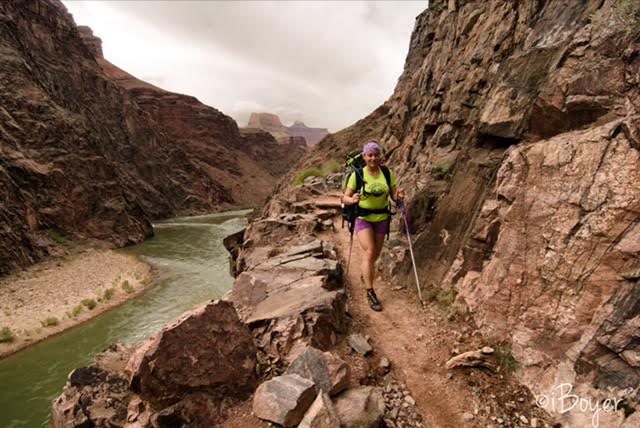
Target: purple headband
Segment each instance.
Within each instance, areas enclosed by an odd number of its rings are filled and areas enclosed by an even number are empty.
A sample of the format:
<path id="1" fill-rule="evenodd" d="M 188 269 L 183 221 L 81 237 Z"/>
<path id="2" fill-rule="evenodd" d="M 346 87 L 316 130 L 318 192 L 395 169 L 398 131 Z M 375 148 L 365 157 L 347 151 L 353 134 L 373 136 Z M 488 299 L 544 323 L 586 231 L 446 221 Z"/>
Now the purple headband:
<path id="1" fill-rule="evenodd" d="M 363 149 L 363 153 L 365 154 L 377 152 L 380 153 L 381 149 L 379 145 L 374 141 L 371 141 L 365 145 Z"/>

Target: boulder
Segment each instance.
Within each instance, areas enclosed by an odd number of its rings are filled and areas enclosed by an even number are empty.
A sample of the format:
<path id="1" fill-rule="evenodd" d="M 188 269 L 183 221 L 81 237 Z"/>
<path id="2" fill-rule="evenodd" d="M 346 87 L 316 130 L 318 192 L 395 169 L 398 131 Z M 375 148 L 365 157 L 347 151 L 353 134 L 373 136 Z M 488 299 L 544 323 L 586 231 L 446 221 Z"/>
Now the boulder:
<path id="1" fill-rule="evenodd" d="M 166 327 L 157 335 L 151 338 L 138 349 L 130 359 L 126 370 L 129 375 L 131 389 L 147 400 L 160 406 L 165 406 L 176 402 L 187 393 L 191 391 L 204 391 L 214 394 L 238 397 L 251 393 L 256 383 L 254 369 L 256 362 L 256 350 L 251 334 L 245 325 L 241 323 L 231 303 L 223 301 L 217 301 L 204 304 L 185 314 L 179 319 Z"/>
<path id="2" fill-rule="evenodd" d="M 350 366 L 337 356 L 330 352 L 322 352 L 315 348 L 309 346 L 304 348 L 288 367 L 286 374 L 296 374 L 311 380 L 315 383 L 317 391 L 326 393 L 330 395 L 335 395 L 348 387 L 350 380 Z"/>
<path id="3" fill-rule="evenodd" d="M 362 386 L 357 388 L 351 389 L 339 396 L 335 402 L 335 406 L 341 422 L 343 428 L 375 428 L 379 427 L 383 417 L 385 406 L 382 390 L 378 387 L 366 386 Z"/>
<path id="4" fill-rule="evenodd" d="M 127 413 L 127 407 L 131 401 L 135 400 L 135 395 L 128 389 L 128 382 L 121 372 L 134 349 L 132 345 L 114 344 L 102 353 L 97 355 L 94 363 L 90 366 L 76 369 L 71 372 L 62 393 L 52 403 L 50 424 L 53 428 L 75 426 L 124 426 Z"/>
<path id="5" fill-rule="evenodd" d="M 364 356 L 373 351 L 373 349 L 366 338 L 359 334 L 353 334 L 348 337 L 348 342 L 352 349 L 358 353 Z"/>
<path id="6" fill-rule="evenodd" d="M 286 271 L 274 269 L 269 271 L 265 270 L 253 270 L 241 273 L 237 278 L 232 290 L 225 295 L 223 299 L 232 302 L 240 318 L 243 322 L 247 322 L 251 317 L 257 305 L 266 299 L 270 296 L 286 290 L 307 286 L 313 286 L 314 289 L 321 288 L 329 290 L 333 288 L 328 282 L 326 276 L 317 275 L 303 277 L 304 272 L 296 271 Z"/>
<path id="7" fill-rule="evenodd" d="M 327 394 L 323 392 L 319 392 L 315 400 L 298 426 L 298 428 L 340 428 L 340 420 L 333 404 Z"/>
<path id="8" fill-rule="evenodd" d="M 314 400 L 315 395 L 314 382 L 294 374 L 289 374 L 276 377 L 260 385 L 256 390 L 253 401 L 253 411 L 257 417 L 279 424 L 285 427 L 293 427 L 299 423 Z"/>
<path id="9" fill-rule="evenodd" d="M 256 343 L 262 355 L 271 360 L 281 361 L 287 358 L 290 351 L 296 344 L 306 343 L 324 351 L 337 344 L 337 334 L 345 334 L 348 324 L 345 307 L 346 303 L 346 294 L 342 292 L 326 292 L 315 301 L 308 301 L 303 305 L 293 305 L 289 306 L 290 311 L 270 311 L 270 317 L 262 317 L 250 325 Z M 278 304 L 275 296 L 272 302 L 274 309 Z M 298 295 L 304 301 L 305 297 L 303 293 Z"/>
<path id="10" fill-rule="evenodd" d="M 331 307 L 336 300 L 339 300 L 344 293 L 341 291 L 328 291 L 321 286 L 312 283 L 310 284 L 302 284 L 295 288 L 283 290 L 275 293 L 256 305 L 251 315 L 247 320 L 249 324 L 270 319 L 281 318 L 290 316 L 300 314 L 310 309 L 320 307 Z"/>

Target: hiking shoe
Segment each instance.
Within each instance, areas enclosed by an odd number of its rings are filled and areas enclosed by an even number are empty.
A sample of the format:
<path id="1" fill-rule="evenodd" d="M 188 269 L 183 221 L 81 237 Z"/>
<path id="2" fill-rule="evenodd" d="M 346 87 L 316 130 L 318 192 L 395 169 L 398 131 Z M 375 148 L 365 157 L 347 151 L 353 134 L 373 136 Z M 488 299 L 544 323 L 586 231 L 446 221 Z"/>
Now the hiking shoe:
<path id="1" fill-rule="evenodd" d="M 369 302 L 371 308 L 375 311 L 381 311 L 382 307 L 378 299 L 374 290 L 372 289 L 368 289 L 367 291 L 367 295 Z"/>

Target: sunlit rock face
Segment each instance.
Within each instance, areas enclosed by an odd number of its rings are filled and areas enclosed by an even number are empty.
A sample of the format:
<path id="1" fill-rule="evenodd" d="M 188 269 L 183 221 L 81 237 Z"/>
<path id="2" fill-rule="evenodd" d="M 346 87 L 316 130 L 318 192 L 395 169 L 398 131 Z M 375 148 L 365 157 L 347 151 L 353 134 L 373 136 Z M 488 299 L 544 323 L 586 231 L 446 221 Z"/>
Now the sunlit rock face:
<path id="1" fill-rule="evenodd" d="M 290 126 L 284 126 L 281 121 L 278 115 L 270 113 L 252 113 L 247 126 L 248 129 L 259 129 L 267 132 L 274 136 L 278 141 L 284 143 L 292 141 L 300 141 L 299 138 L 303 138 L 308 146 L 313 146 L 329 134 L 327 128 L 315 128 L 307 127 L 302 121 L 296 121 Z"/>
<path id="2" fill-rule="evenodd" d="M 118 246 L 139 242 L 152 234 L 150 220 L 170 216 L 203 213 L 216 210 L 260 205 L 277 179 L 301 154 L 297 145 L 282 147 L 267 133 L 244 138 L 231 118 L 198 102 L 195 98 L 167 92 L 134 78 L 102 58 L 100 40 L 87 28 L 78 29 L 60 1 L 25 0 L 0 4 L 4 26 L 0 30 L 2 84 L 0 90 L 1 139 L 0 156 L 0 274 L 28 265 L 50 254 L 58 253 L 64 240 L 95 238 L 108 241 Z M 249 173 L 261 183 L 250 192 L 243 190 Z"/>
<path id="3" fill-rule="evenodd" d="M 408 193 L 408 213 L 418 268 L 424 286 L 452 288 L 458 292 L 457 307 L 466 309 L 486 337 L 510 342 L 523 370 L 518 374 L 537 394 L 550 394 L 560 384 L 570 382 L 581 395 L 595 399 L 608 399 L 638 383 L 638 279 L 640 275 L 640 196 L 638 151 L 640 147 L 640 42 L 640 6 L 634 2 L 598 1 L 568 2 L 437 1 L 417 17 L 403 73 L 391 97 L 367 117 L 322 141 L 303 161 L 300 168 L 318 165 L 327 159 L 341 159 L 371 138 L 380 140 L 392 168 Z M 276 211 L 291 194 L 284 182 L 279 186 L 280 198 L 273 198 L 267 210 Z M 411 267 L 407 262 L 387 269 L 403 280 L 411 280 Z M 623 412 L 609 413 L 606 423 L 618 427 L 625 421 Z M 586 422 L 572 412 L 563 420 L 577 427 Z M 628 396 L 625 402 L 635 407 L 638 398 Z"/>
<path id="4" fill-rule="evenodd" d="M 323 138 L 329 134 L 328 130 L 325 128 L 317 128 L 307 127 L 303 122 L 299 121 L 295 121 L 293 125 L 292 125 L 287 128 L 289 133 L 294 137 L 302 137 L 306 140 L 308 145 L 313 146 L 323 139 Z"/>

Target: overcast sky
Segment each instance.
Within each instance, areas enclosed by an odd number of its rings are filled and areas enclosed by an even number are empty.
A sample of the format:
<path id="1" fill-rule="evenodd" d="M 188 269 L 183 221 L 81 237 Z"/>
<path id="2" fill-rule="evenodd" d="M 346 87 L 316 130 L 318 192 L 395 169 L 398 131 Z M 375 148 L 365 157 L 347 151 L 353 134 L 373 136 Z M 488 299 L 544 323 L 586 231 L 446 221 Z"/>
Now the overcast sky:
<path id="1" fill-rule="evenodd" d="M 105 58 L 136 77 L 168 90 L 191 95 L 233 117 L 240 126 L 246 126 L 250 112 L 270 112 L 278 114 L 286 126 L 300 119 L 312 127 L 325 127 L 334 132 L 352 124 L 370 113 L 390 96 L 402 71 L 416 16 L 427 8 L 427 1 L 356 2 L 322 1 L 202 1 L 196 2 L 174 1 L 96 1 L 64 0 L 78 25 L 89 25 L 102 40 Z"/>

